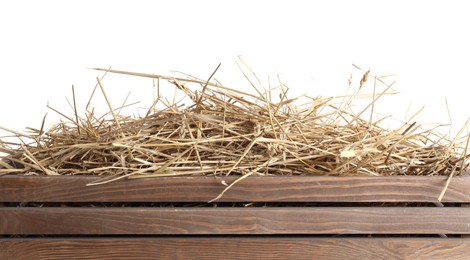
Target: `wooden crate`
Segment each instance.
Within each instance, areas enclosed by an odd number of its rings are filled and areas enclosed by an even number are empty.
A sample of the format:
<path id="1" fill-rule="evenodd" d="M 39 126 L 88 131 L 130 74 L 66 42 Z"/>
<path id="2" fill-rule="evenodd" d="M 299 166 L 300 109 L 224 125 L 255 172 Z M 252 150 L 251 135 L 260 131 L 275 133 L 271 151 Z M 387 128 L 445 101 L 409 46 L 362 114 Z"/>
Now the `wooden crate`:
<path id="1" fill-rule="evenodd" d="M 446 177 L 252 177 L 238 183 L 219 200 L 217 206 L 203 207 L 204 203 L 216 197 L 235 177 L 178 177 L 124 180 L 96 186 L 85 185 L 103 177 L 74 176 L 40 177 L 2 176 L 0 183 L 0 259 L 227 259 L 231 258 L 250 259 L 470 259 L 470 212 L 470 208 L 464 207 L 470 200 L 470 177 L 454 177 L 443 199 L 444 207 L 434 205 L 446 182 Z M 108 207 L 98 207 L 103 203 Z"/>

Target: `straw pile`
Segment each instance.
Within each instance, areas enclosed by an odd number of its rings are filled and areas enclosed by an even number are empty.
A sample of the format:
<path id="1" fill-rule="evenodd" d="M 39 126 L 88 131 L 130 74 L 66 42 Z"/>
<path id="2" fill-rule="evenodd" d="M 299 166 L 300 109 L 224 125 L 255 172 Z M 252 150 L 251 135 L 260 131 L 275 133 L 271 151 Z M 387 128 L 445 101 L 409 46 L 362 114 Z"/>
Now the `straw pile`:
<path id="1" fill-rule="evenodd" d="M 462 147 L 461 137 L 450 140 L 438 136 L 430 130 L 422 130 L 412 118 L 397 129 L 384 129 L 367 114 L 380 97 L 391 92 L 391 86 L 385 85 L 384 90 L 369 96 L 371 103 L 358 113 L 353 113 L 351 107 L 354 102 L 363 97 L 357 93 L 340 97 L 321 98 L 301 97 L 307 102 L 299 104 L 300 98 L 289 99 L 286 94 L 287 88 L 281 85 L 275 96 L 274 91 L 261 89 L 253 84 L 256 95 L 226 87 L 211 79 L 203 80 L 192 77 L 178 78 L 110 70 L 103 71 L 167 80 L 192 100 L 188 106 L 172 103 L 160 96 L 144 117 L 120 116 L 108 101 L 110 112 L 103 117 L 98 117 L 91 111 L 87 110 L 84 117 L 80 117 L 78 112 L 71 116 L 62 115 L 67 119 L 49 130 L 29 128 L 29 134 L 8 130 L 18 137 L 18 142 L 0 141 L 0 152 L 4 153 L 0 162 L 0 174 L 93 175 L 105 175 L 109 177 L 104 182 L 122 178 L 193 175 L 239 175 L 243 178 L 252 175 L 320 175 L 343 176 L 359 175 L 374 176 L 397 175 L 459 175 L 466 167 L 467 149 Z M 366 72 L 360 82 L 360 87 L 367 79 L 370 72 Z M 103 95 L 107 98 L 101 81 L 97 79 Z"/>

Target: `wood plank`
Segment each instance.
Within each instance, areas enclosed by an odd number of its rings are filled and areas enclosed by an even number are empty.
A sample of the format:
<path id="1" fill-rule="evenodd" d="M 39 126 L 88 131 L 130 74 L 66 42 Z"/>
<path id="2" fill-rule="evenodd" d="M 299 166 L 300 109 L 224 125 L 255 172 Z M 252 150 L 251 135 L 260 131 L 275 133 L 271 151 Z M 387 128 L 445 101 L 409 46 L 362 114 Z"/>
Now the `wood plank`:
<path id="1" fill-rule="evenodd" d="M 461 205 L 461 207 L 468 208 L 470 208 L 470 204 L 469 203 L 465 203 Z M 466 238 L 470 238 L 470 234 L 464 234 L 460 237 Z"/>
<path id="2" fill-rule="evenodd" d="M 291 238 L 279 237 L 157 237 L 155 238 L 103 238 L 17 239 L 0 239 L 0 259 L 10 259 L 21 260 L 40 259 L 44 260 L 65 259 L 322 259 L 327 260 L 332 259 L 371 260 L 408 259 L 470 259 L 470 239 L 408 238 L 321 238 L 297 237 Z"/>
<path id="3" fill-rule="evenodd" d="M 470 208 L 455 207 L 429 208 L 424 207 L 406 208 L 382 207 L 365 207 L 361 208 L 345 207 L 313 207 L 247 208 L 136 208 L 87 208 L 83 207 L 73 208 L 34 208 L 2 207 L 0 211 L 0 234 L 159 234 L 170 234 L 174 235 L 183 234 L 470 234 Z"/>
<path id="4" fill-rule="evenodd" d="M 83 176 L 1 176 L 0 181 L 0 202 L 134 202 L 206 202 L 216 197 L 225 187 L 222 182 L 230 184 L 236 179 L 232 177 L 217 178 L 213 177 L 169 177 L 142 179 L 122 180 L 95 186 L 86 186 L 87 184 L 101 179 L 103 177 Z M 247 202 L 269 202 L 273 201 L 282 202 L 435 202 L 444 187 L 446 177 L 427 177 L 411 176 L 389 177 L 315 177 L 297 176 L 299 177 L 250 177 L 234 185 L 219 201 L 232 202 L 240 201 Z M 470 202 L 470 176 L 453 178 L 444 197 L 442 202 Z"/>

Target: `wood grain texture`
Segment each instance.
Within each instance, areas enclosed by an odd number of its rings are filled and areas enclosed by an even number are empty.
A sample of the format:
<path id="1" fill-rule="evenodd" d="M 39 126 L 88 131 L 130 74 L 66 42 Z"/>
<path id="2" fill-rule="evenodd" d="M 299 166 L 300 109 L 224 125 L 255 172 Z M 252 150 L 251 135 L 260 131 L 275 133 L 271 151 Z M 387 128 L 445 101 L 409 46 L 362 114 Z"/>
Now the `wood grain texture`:
<path id="1" fill-rule="evenodd" d="M 5 207 L 0 209 L 0 234 L 149 234 L 153 235 L 170 234 L 176 235 L 187 234 L 470 234 L 470 208 L 453 207 L 432 208 L 418 207 L 414 208 L 374 207 L 355 208 L 343 207 L 331 207 L 323 208 L 319 207 L 305 208 L 298 207 L 262 208 L 107 208 L 27 208 Z"/>
<path id="2" fill-rule="evenodd" d="M 466 208 L 470 208 L 470 204 L 469 203 L 465 203 L 461 205 L 461 207 Z M 464 234 L 460 237 L 466 238 L 470 238 L 470 234 Z"/>
<path id="3" fill-rule="evenodd" d="M 22 260 L 39 259 L 43 260 L 68 259 L 325 259 L 378 260 L 401 259 L 470 259 L 470 239 L 408 238 L 296 238 L 270 237 L 169 237 L 157 237 L 155 238 L 130 238 L 56 239 L 0 239 L 0 259 L 9 260 Z"/>
<path id="4" fill-rule="evenodd" d="M 225 187 L 222 182 L 229 184 L 234 181 L 237 177 L 169 177 L 142 179 L 122 180 L 95 186 L 85 186 L 89 183 L 102 179 L 102 177 L 84 176 L 1 176 L 0 181 L 0 202 L 173 202 L 205 202 L 215 198 Z M 411 176 L 389 177 L 308 177 L 304 176 L 292 177 L 250 177 L 234 185 L 219 201 L 224 202 L 353 202 L 435 202 L 444 187 L 446 177 L 427 177 Z M 444 197 L 442 202 L 470 202 L 470 176 L 453 178 Z"/>

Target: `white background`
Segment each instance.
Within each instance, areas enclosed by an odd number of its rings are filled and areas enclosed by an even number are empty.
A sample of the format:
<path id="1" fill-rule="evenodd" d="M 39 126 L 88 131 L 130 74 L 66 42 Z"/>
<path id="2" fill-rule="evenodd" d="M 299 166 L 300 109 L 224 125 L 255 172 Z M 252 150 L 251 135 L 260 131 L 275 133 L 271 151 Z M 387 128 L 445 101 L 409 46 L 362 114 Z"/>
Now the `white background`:
<path id="1" fill-rule="evenodd" d="M 69 115 L 73 114 L 64 97 L 71 98 L 71 84 L 75 85 L 79 110 L 83 109 L 100 73 L 86 68 L 99 67 L 158 74 L 168 74 L 170 70 L 178 70 L 207 79 L 218 64 L 223 63 L 215 77 L 226 85 L 238 88 L 249 88 L 235 64 L 235 59 L 241 54 L 263 80 L 280 74 L 295 94 L 306 93 L 312 96 L 327 96 L 333 93 L 344 93 L 350 73 L 354 75 L 356 88 L 361 73 L 350 64 L 355 64 L 375 75 L 395 74 L 396 84 L 393 89 L 402 93 L 388 100 L 380 110 L 403 121 L 411 101 L 412 113 L 424 105 L 425 109 L 419 118 L 420 123 L 433 122 L 449 123 L 445 100 L 447 96 L 453 125 L 453 133 L 462 127 L 470 113 L 468 102 L 470 69 L 469 8 L 464 1 L 215 1 L 174 1 L 0 1 L 0 125 L 19 130 L 27 126 L 39 127 L 43 115 L 49 111 L 48 123 L 59 118 L 46 107 L 47 103 Z M 152 81 L 109 74 L 103 82 L 114 105 L 119 106 L 131 90 L 131 101 L 142 100 L 141 107 L 151 102 Z M 366 92 L 373 91 L 369 82 Z"/>

